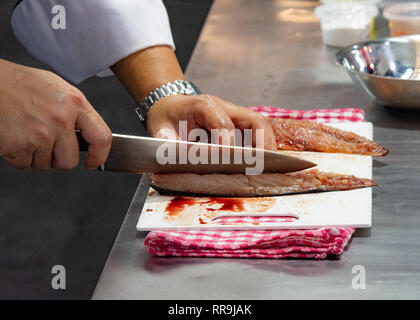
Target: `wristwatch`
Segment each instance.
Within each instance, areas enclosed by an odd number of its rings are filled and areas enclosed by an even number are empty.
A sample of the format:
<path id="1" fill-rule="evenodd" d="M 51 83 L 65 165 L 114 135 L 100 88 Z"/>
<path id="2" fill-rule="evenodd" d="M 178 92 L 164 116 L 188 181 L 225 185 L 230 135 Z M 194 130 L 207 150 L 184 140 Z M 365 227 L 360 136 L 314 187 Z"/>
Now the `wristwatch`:
<path id="1" fill-rule="evenodd" d="M 136 109 L 136 112 L 143 124 L 145 123 L 148 113 L 150 109 L 156 102 L 165 97 L 168 96 L 180 94 L 187 95 L 197 95 L 201 93 L 201 92 L 192 82 L 184 80 L 175 80 L 175 81 L 164 84 L 150 92 Z"/>

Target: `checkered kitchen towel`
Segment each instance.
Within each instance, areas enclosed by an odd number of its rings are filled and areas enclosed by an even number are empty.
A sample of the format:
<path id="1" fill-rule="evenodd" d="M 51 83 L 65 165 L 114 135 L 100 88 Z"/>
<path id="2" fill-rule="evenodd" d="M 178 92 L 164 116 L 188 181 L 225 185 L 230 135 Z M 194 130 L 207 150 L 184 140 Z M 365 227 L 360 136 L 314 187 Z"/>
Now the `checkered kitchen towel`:
<path id="1" fill-rule="evenodd" d="M 145 241 L 145 245 L 149 253 L 159 256 L 217 257 L 230 258 L 288 258 L 325 259 L 329 255 L 341 255 L 355 230 L 351 228 L 330 227 L 325 228 L 306 230 L 261 230 L 227 231 L 154 231 L 149 233 Z M 250 109 L 272 118 L 303 119 L 326 123 L 351 121 L 355 122 L 364 121 L 364 110 L 354 108 L 336 109 L 321 109 L 308 111 L 283 109 L 258 106 Z M 235 224 L 246 222 L 237 217 L 227 218 L 226 223 Z M 266 217 L 248 217 L 243 219 L 274 219 Z M 291 218 L 279 217 L 283 222 Z"/>
<path id="2" fill-rule="evenodd" d="M 328 109 L 318 109 L 306 111 L 307 110 L 294 110 L 260 106 L 257 106 L 248 108 L 265 116 L 272 118 L 280 118 L 302 120 L 312 120 L 318 122 L 324 123 L 349 122 L 357 122 L 364 121 L 364 111 L 360 109 L 356 108 Z"/>

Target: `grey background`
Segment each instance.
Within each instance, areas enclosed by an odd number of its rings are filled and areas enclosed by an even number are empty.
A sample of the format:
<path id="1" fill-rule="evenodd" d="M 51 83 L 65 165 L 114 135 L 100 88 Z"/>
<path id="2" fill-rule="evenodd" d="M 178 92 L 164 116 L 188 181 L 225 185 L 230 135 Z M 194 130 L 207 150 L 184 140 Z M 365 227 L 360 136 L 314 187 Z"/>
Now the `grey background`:
<path id="1" fill-rule="evenodd" d="M 70 172 L 50 172 L 40 173 L 33 170 L 22 172 L 10 168 L 0 158 L 0 299 L 87 299 L 91 296 L 122 222 L 140 177 L 126 174 L 103 174 L 96 172 L 87 172 L 82 167 Z M 95 77 L 78 86 L 109 125 L 113 132 L 135 134 L 144 134 L 143 130 L 134 113 L 134 102 L 114 77 L 100 79 Z M 177 49 L 177 55 L 183 68 L 185 69 L 212 1 L 208 0 L 165 0 L 170 18 Z M 10 25 L 10 17 L 15 1 L 3 0 L 0 4 L 0 58 L 33 67 L 48 68 L 29 55 L 14 37 Z M 51 288 L 51 267 L 59 263 L 67 268 L 67 290 L 56 291 Z"/>

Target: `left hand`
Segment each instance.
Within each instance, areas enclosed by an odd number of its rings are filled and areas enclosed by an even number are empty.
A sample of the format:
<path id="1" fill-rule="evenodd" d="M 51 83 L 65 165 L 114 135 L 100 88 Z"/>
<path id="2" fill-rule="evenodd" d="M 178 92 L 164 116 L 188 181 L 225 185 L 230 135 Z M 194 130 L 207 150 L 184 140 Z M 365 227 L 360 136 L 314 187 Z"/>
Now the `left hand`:
<path id="1" fill-rule="evenodd" d="M 162 99 L 155 103 L 149 112 L 147 119 L 147 126 L 149 134 L 154 137 L 159 137 L 163 138 L 168 136 L 168 129 L 171 136 L 179 137 L 179 121 L 187 121 L 187 129 L 189 133 L 193 129 L 202 128 L 208 131 L 212 129 L 225 129 L 232 130 L 237 128 L 242 131 L 245 129 L 252 129 L 253 135 L 253 146 L 256 146 L 256 140 L 255 129 L 264 129 L 264 149 L 276 149 L 275 139 L 272 128 L 263 116 L 249 109 L 237 106 L 212 95 L 201 94 L 196 96 L 179 95 L 169 96 Z"/>
<path id="2" fill-rule="evenodd" d="M 179 121 L 187 121 L 187 129 L 188 133 L 193 129 L 203 128 L 209 131 L 213 129 L 226 129 L 231 130 L 237 128 L 241 130 L 253 129 L 253 145 L 256 146 L 256 129 L 264 129 L 264 149 L 275 149 L 276 145 L 272 129 L 264 117 L 248 109 L 240 107 L 211 95 L 202 94 L 197 96 L 175 95 L 166 97 L 156 102 L 149 111 L 147 118 L 147 125 L 149 134 L 155 137 L 172 137 L 179 138 Z M 172 48 L 165 46 L 153 46 L 136 52 L 113 65 L 112 70 L 138 104 L 154 89 L 165 83 L 185 78 Z M 233 139 L 228 139 L 230 145 Z M 223 143 L 220 138 L 218 143 Z"/>

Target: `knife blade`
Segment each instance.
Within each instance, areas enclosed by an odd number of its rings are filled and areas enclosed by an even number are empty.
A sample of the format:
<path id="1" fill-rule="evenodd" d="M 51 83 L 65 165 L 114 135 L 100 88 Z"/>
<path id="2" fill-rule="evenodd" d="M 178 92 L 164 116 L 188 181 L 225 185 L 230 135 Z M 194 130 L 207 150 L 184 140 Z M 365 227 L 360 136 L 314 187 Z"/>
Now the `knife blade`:
<path id="1" fill-rule="evenodd" d="M 150 173 L 196 173 L 200 174 L 221 173 L 247 173 L 256 171 L 257 161 L 263 162 L 262 172 L 283 173 L 299 171 L 317 166 L 313 163 L 278 151 L 274 151 L 244 147 L 211 144 L 154 138 L 149 137 L 113 134 L 111 149 L 105 163 L 98 170 L 105 171 L 152 174 Z M 88 144 L 82 136 L 80 132 L 76 132 L 79 144 L 80 151 L 88 151 Z"/>

